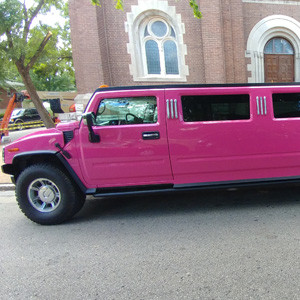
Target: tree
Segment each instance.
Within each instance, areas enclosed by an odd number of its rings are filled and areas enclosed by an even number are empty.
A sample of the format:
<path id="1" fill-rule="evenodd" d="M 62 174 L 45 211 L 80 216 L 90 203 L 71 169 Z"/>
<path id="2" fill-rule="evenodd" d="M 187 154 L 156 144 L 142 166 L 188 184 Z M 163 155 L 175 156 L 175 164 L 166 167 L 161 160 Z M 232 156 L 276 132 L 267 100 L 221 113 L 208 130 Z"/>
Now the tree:
<path id="1" fill-rule="evenodd" d="M 60 0 L 34 0 L 33 6 L 29 8 L 26 5 L 26 0 L 21 3 L 19 0 L 2 0 L 0 3 L 0 52 L 5 52 L 6 58 L 14 63 L 34 104 L 38 111 L 42 120 L 47 128 L 53 127 L 55 126 L 47 111 L 40 100 L 30 74 L 30 71 L 41 56 L 53 34 L 46 25 L 32 26 L 35 19 L 40 15 L 49 12 L 52 6 L 58 9 L 63 9 L 64 3 Z"/>
<path id="2" fill-rule="evenodd" d="M 72 52 L 70 33 L 70 24 L 68 20 L 63 25 L 57 24 L 56 28 L 50 28 L 53 35 L 47 46 L 34 66 L 31 72 L 32 79 L 37 90 L 42 91 L 68 91 L 76 89 L 75 80 L 75 74 L 73 65 Z M 68 17 L 68 9 L 64 12 Z"/>
<path id="3" fill-rule="evenodd" d="M 189 4 L 193 11 L 195 17 L 199 19 L 203 18 L 202 17 L 202 13 L 199 11 L 199 7 L 196 0 L 189 0 Z M 123 0 L 114 0 L 115 4 L 115 8 L 121 10 L 123 10 Z M 91 0 L 92 4 L 94 5 L 101 6 L 101 0 Z"/>
<path id="4" fill-rule="evenodd" d="M 21 81 L 20 75 L 19 75 L 17 70 L 16 67 L 12 61 L 8 60 L 6 55 L 5 52 L 1 51 L 0 52 L 0 86 L 3 87 L 7 87 L 7 82 L 9 81 L 14 82 L 12 81 L 19 82 Z"/>

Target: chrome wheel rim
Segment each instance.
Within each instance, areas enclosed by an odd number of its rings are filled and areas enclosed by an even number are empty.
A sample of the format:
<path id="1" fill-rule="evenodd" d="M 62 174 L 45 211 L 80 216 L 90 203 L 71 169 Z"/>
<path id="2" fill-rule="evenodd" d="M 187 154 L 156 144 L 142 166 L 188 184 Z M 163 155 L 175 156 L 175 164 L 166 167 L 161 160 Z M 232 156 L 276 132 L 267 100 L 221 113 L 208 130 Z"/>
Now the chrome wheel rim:
<path id="1" fill-rule="evenodd" d="M 17 129 L 22 130 L 23 128 L 24 123 L 22 121 L 18 121 L 17 123 L 16 121 Z"/>
<path id="2" fill-rule="evenodd" d="M 59 205 L 61 201 L 61 195 L 59 190 L 56 184 L 52 181 L 48 179 L 44 178 L 40 178 L 33 181 L 30 185 L 28 189 L 28 198 L 32 206 L 37 210 L 41 212 L 50 212 L 55 210 Z"/>

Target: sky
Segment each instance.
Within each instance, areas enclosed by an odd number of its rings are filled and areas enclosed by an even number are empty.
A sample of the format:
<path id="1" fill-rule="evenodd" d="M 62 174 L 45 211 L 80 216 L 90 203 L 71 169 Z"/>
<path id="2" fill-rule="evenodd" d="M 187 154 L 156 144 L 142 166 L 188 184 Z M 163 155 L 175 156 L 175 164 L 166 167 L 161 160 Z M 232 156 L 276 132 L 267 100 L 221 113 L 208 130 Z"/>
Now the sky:
<path id="1" fill-rule="evenodd" d="M 43 21 L 42 22 L 47 24 L 48 25 L 53 26 L 58 22 L 62 25 L 65 23 L 64 18 L 61 17 L 58 11 L 53 8 L 52 7 L 51 13 L 50 11 L 47 15 L 43 15 L 39 16 L 34 20 L 33 25 L 38 24 L 39 21 Z M 30 7 L 34 4 L 34 0 L 25 0 L 26 6 L 26 7 Z M 67 0 L 61 0 L 65 2 Z"/>

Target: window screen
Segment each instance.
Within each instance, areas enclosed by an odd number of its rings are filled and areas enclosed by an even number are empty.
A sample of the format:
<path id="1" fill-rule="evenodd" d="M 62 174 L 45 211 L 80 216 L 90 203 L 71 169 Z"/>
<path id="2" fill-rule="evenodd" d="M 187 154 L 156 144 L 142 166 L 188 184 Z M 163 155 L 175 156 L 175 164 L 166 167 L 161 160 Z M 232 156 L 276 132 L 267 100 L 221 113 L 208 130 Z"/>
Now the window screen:
<path id="1" fill-rule="evenodd" d="M 182 96 L 182 105 L 184 121 L 186 122 L 205 121 L 211 121 L 234 120 L 241 120 L 250 119 L 250 110 L 249 95 L 245 94 L 241 95 L 208 95 L 186 96 Z"/>
<path id="2" fill-rule="evenodd" d="M 300 117 L 300 94 L 298 93 L 285 93 L 283 94 L 273 94 L 273 103 L 274 117 L 277 118 L 287 118 Z"/>

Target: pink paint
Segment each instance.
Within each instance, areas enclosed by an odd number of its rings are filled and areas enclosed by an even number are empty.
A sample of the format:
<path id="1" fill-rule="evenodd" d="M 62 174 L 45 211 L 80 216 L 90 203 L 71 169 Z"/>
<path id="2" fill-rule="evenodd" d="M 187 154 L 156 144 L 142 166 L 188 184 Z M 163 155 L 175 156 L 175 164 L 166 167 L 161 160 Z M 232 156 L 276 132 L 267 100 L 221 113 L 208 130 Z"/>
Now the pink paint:
<path id="1" fill-rule="evenodd" d="M 113 90 L 107 89 L 96 91 L 85 112 L 97 112 L 100 103 L 103 99 L 154 96 L 157 102 L 157 122 L 152 123 L 93 126 L 94 133 L 100 136 L 100 143 L 90 143 L 89 138 L 89 129 L 83 122 L 74 122 L 66 125 L 62 124 L 55 129 L 44 130 L 18 140 L 5 148 L 5 164 L 13 163 L 14 155 L 23 153 L 48 151 L 59 152 L 54 143 L 59 143 L 72 157 L 66 160 L 82 182 L 88 188 L 97 188 L 165 184 L 173 184 L 178 187 L 199 184 L 258 180 L 281 179 L 300 176 L 300 117 L 275 118 L 273 110 L 273 94 L 300 93 L 300 85 L 290 86 L 244 86 L 191 87 L 187 86 Z M 181 97 L 200 96 L 204 95 L 249 95 L 249 119 L 198 121 L 185 122 Z M 65 144 L 62 131 L 72 131 L 74 136 L 72 140 Z M 143 136 L 151 136 L 156 133 L 160 134 L 158 139 L 144 139 Z M 9 148 L 20 148 L 19 153 L 9 153 Z M 284 101 L 277 104 L 285 112 Z M 222 104 L 218 109 L 222 112 Z"/>

